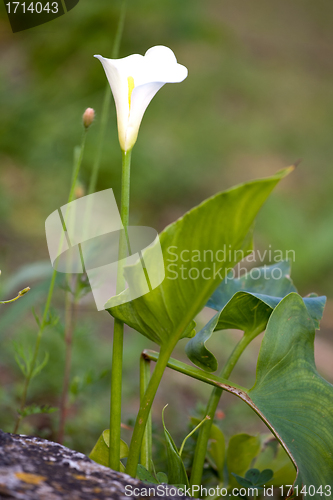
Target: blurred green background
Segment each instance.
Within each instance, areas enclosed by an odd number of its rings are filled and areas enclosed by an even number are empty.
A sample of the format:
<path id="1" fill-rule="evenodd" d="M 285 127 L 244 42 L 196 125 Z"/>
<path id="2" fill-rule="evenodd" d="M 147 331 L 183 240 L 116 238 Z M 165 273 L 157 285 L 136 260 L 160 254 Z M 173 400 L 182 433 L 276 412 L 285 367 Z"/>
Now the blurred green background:
<path id="1" fill-rule="evenodd" d="M 128 9 L 120 56 L 144 52 L 153 45 L 166 45 L 173 49 L 179 62 L 189 67 L 189 76 L 182 84 L 165 86 L 151 103 L 144 117 L 133 155 L 131 189 L 131 223 L 161 229 L 208 196 L 243 181 L 269 175 L 302 158 L 298 169 L 280 184 L 260 214 L 255 231 L 256 246 L 260 249 L 294 250 L 293 279 L 302 295 L 314 291 L 328 296 L 328 303 L 316 347 L 316 357 L 320 372 L 332 383 L 333 268 L 331 261 L 333 246 L 333 84 L 333 4 L 331 0 L 257 0 L 253 3 L 246 0 L 128 0 Z M 48 215 L 66 202 L 70 183 L 74 145 L 80 144 L 82 112 L 89 106 L 96 110 L 96 120 L 89 133 L 80 182 L 87 187 L 96 153 L 102 102 L 106 84 L 104 72 L 94 53 L 110 58 L 120 6 L 119 0 L 82 0 L 70 13 L 48 24 L 16 34 L 11 33 L 4 6 L 0 5 L 0 244 L 1 292 L 4 298 L 25 286 L 31 286 L 32 291 L 16 303 L 1 308 L 0 315 L 0 427 L 11 432 L 22 384 L 22 377 L 14 359 L 14 341 L 32 346 L 37 333 L 31 309 L 41 312 L 45 299 L 50 269 L 44 231 L 44 222 Z M 65 444 L 88 453 L 101 431 L 108 426 L 109 376 L 112 333 L 112 320 L 106 312 L 97 312 L 92 302 L 84 301 L 80 308 L 73 353 L 72 388 Z M 58 324 L 45 330 L 41 353 L 50 352 L 50 362 L 32 385 L 28 402 L 57 406 L 62 385 L 64 360 L 63 321 L 64 291 L 58 286 L 53 305 Z M 207 399 L 207 389 L 168 371 L 159 391 L 154 410 L 156 425 L 161 426 L 161 408 L 169 402 L 169 429 L 183 438 L 190 408 Z M 125 345 L 124 422 L 130 422 L 138 408 L 138 357 L 142 348 L 154 346 L 134 332 L 127 331 Z M 117 138 L 115 110 L 112 101 L 97 190 L 113 187 L 119 201 L 121 155 Z M 221 426 L 228 436 L 237 431 L 253 432 L 264 429 L 248 408 L 225 395 L 221 403 Z M 58 416 L 54 414 L 27 418 L 20 430 L 55 439 Z M 255 341 L 233 379 L 248 386 L 253 382 L 259 341 Z M 230 332 L 216 335 L 210 344 L 220 350 L 220 360 L 226 359 L 240 333 Z M 184 343 L 180 343 L 177 356 L 184 359 Z M 183 416 L 176 420 L 175 409 Z M 23 265 L 29 267 L 17 275 Z"/>

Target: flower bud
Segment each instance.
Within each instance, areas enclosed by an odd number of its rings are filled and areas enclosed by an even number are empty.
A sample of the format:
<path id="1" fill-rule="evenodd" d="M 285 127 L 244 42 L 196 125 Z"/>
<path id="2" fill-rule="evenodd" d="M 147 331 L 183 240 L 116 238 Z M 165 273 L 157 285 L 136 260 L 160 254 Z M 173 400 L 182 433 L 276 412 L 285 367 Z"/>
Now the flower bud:
<path id="1" fill-rule="evenodd" d="M 19 291 L 18 296 L 21 296 L 25 294 L 29 291 L 30 291 L 30 287 L 27 287 L 23 289 L 24 290 Z"/>
<path id="2" fill-rule="evenodd" d="M 85 189 L 83 184 L 79 183 L 77 183 L 75 187 L 74 194 L 76 199 L 80 198 L 84 196 L 85 196 Z"/>
<path id="3" fill-rule="evenodd" d="M 86 129 L 93 123 L 95 116 L 95 112 L 93 108 L 87 108 L 83 115 L 83 124 Z"/>

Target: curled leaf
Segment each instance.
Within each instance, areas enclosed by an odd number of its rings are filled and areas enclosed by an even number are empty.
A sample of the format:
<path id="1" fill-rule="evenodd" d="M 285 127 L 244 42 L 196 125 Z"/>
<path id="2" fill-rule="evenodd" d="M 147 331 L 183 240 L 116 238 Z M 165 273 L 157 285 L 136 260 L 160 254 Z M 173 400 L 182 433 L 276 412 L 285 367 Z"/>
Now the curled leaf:
<path id="1" fill-rule="evenodd" d="M 224 281 L 214 293 L 206 305 L 219 311 L 187 344 L 185 349 L 188 357 L 194 364 L 207 371 L 212 372 L 217 370 L 217 362 L 215 356 L 209 351 L 205 345 L 214 331 L 228 329 L 239 329 L 253 338 L 265 330 L 270 316 L 283 297 L 296 290 L 290 278 L 290 262 L 282 261 L 274 265 L 255 268 L 240 278 L 231 278 Z M 326 301 L 326 297 L 319 297 L 315 294 L 311 294 L 303 299 L 316 328 L 319 328 L 319 323 L 321 319 Z"/>

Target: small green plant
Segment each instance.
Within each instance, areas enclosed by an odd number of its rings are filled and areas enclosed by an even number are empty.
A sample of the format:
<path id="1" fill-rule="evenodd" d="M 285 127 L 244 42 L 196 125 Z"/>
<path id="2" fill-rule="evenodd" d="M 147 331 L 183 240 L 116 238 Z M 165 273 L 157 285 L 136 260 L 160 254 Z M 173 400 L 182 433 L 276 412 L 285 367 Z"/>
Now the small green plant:
<path id="1" fill-rule="evenodd" d="M 257 469 L 249 469 L 245 474 L 244 478 L 236 474 L 233 474 L 237 481 L 239 485 L 247 491 L 253 492 L 253 498 L 256 499 L 258 495 L 259 491 L 264 491 L 266 485 L 273 477 L 273 471 L 270 469 L 266 469 L 261 472 Z M 246 494 L 241 496 L 246 498 Z"/>
<path id="2" fill-rule="evenodd" d="M 333 388 L 317 374 L 313 361 L 313 341 L 315 328 L 319 327 L 326 299 L 312 294 L 302 299 L 290 279 L 290 263 L 285 261 L 256 269 L 256 276 L 251 272 L 236 279 L 232 274 L 232 267 L 252 251 L 252 229 L 256 215 L 275 186 L 292 171 L 293 167 L 280 172 L 270 178 L 244 184 L 210 198 L 165 229 L 159 236 L 165 263 L 165 278 L 161 285 L 136 299 L 118 302 L 115 296 L 105 306 L 115 320 L 114 344 L 112 368 L 109 456 L 109 467 L 120 469 L 121 387 L 123 327 L 125 323 L 160 346 L 160 352 L 144 351 L 143 359 L 157 362 L 151 377 L 148 368 L 142 370 L 141 402 L 126 460 L 126 472 L 134 477 L 138 474 L 139 460 L 148 474 L 152 474 L 152 447 L 150 410 L 166 366 L 213 386 L 206 412 L 207 418 L 200 426 L 189 480 L 180 453 L 163 423 L 167 446 L 169 483 L 193 487 L 194 496 L 201 484 L 212 432 L 218 433 L 213 423 L 218 403 L 224 390 L 240 398 L 256 412 L 277 438 L 297 468 L 296 484 L 317 484 L 332 481 L 332 468 L 323 457 L 332 449 L 333 443 L 328 440 L 322 450 L 322 441 L 332 424 L 330 416 L 322 422 L 319 409 L 315 415 L 301 416 L 306 430 L 306 439 L 297 436 L 299 412 L 305 398 L 315 408 L 315 394 L 319 391 L 323 399 L 323 407 L 327 409 L 331 406 Z M 130 159 L 142 116 L 149 100 L 141 101 L 150 84 L 153 96 L 162 84 L 152 83 L 151 75 L 163 67 L 164 77 L 155 76 L 155 81 L 176 81 L 184 78 L 182 70 L 177 68 L 176 61 L 166 48 L 147 51 L 146 56 L 131 56 L 122 60 L 108 60 L 99 56 L 109 80 L 117 108 L 119 139 L 123 154 L 122 219 L 126 231 L 129 219 L 129 207 Z M 266 329 L 257 365 L 257 381 L 251 390 L 227 381 L 248 344 Z M 216 358 L 205 345 L 212 333 L 234 327 L 243 331 L 244 335 L 232 353 L 219 376 L 211 374 L 218 369 Z M 120 269 L 123 276 L 118 283 L 119 297 L 126 297 L 125 279 L 129 286 L 140 285 L 140 262 Z M 170 357 L 177 343 L 184 338 L 190 338 L 185 351 L 191 361 L 201 369 L 194 368 Z M 216 314 L 202 330 L 195 332 L 195 317 L 205 305 L 216 310 Z M 224 484 L 224 462 L 220 448 L 215 447 L 215 462 L 220 480 Z M 319 469 L 308 469 L 303 457 L 309 448 L 314 449 Z M 150 72 L 149 77 L 145 74 L 151 59 L 156 66 Z M 149 262 L 150 256 L 149 249 L 141 253 L 144 261 Z M 313 419 L 318 423 L 317 438 L 312 433 Z M 125 240 L 120 245 L 120 256 L 124 257 Z M 229 488 L 234 482 L 229 473 Z M 201 258 L 209 252 L 210 260 Z M 266 472 L 260 479 L 269 480 Z M 249 449 L 243 449 L 242 454 L 246 456 Z M 172 76 L 166 76 L 169 67 Z M 283 418 L 288 415 L 288 424 Z M 246 482 L 252 473 L 246 475 Z"/>
<path id="3" fill-rule="evenodd" d="M 225 495 L 202 495 L 202 485 L 223 488 L 228 496 L 239 496 L 234 493 L 236 487 L 250 488 L 279 487 L 288 483 L 297 487 L 313 485 L 316 493 L 325 485 L 332 498 L 333 471 L 333 386 L 321 377 L 314 362 L 314 338 L 322 317 L 326 299 L 315 294 L 301 298 L 290 277 L 290 262 L 283 258 L 269 266 L 259 266 L 236 278 L 233 268 L 253 251 L 253 233 L 256 217 L 275 187 L 295 169 L 293 165 L 269 177 L 248 182 L 218 193 L 204 201 L 164 229 L 158 236 L 165 266 L 162 270 L 153 263 L 153 244 L 141 251 L 137 260 L 125 263 L 127 255 L 131 255 L 128 231 L 130 216 L 130 175 L 132 154 L 144 113 L 151 100 L 164 84 L 182 82 L 187 76 L 187 69 L 178 63 L 171 49 L 161 46 L 150 48 L 144 56 L 136 54 L 117 60 L 125 12 L 123 3 L 112 59 L 96 56 L 102 63 L 115 100 L 122 161 L 121 205 L 120 214 L 124 230 L 120 235 L 116 294 L 104 306 L 114 320 L 109 428 L 102 432 L 90 455 L 94 461 L 156 485 L 171 484 L 195 496 L 219 497 Z M 201 417 L 190 417 L 190 431 L 179 448 L 166 427 L 163 410 L 161 419 L 167 458 L 167 471 L 156 472 L 151 407 L 167 367 L 206 386 L 210 394 L 207 406 Z M 122 388 L 124 324 L 158 345 L 159 351 L 145 349 L 138 360 L 140 367 L 140 404 L 129 445 L 122 438 Z M 64 438 L 68 395 L 75 397 L 79 391 L 104 377 L 106 372 L 96 375 L 89 371 L 81 378 L 76 376 L 70 381 L 71 357 L 78 302 L 89 289 L 86 276 L 66 279 L 64 287 L 66 315 L 64 329 L 66 358 L 60 407 L 59 442 Z M 38 362 L 41 339 L 46 326 L 58 323 L 50 310 L 57 272 L 55 267 L 42 317 L 34 313 L 38 328 L 35 349 L 28 351 L 18 344 L 15 358 L 25 378 L 15 429 L 19 429 L 22 418 L 37 413 L 52 413 L 56 408 L 26 403 L 30 382 L 48 363 L 48 354 Z M 224 391 L 240 399 L 254 411 L 271 432 L 270 437 L 240 433 L 227 439 L 215 420 L 217 409 Z M 234 382 L 231 375 L 251 342 L 265 331 L 256 363 L 256 379 L 253 387 L 244 387 Z M 243 335 L 219 372 L 217 359 L 208 344 L 212 335 L 220 337 L 220 351 L 224 350 L 223 332 L 230 328 L 242 331 Z M 81 146 L 76 150 L 68 204 L 74 200 L 88 130 L 94 119 L 93 109 L 88 108 L 83 117 L 83 136 Z M 107 88 L 103 106 L 98 151 L 89 184 L 88 194 L 94 193 L 107 122 L 110 92 Z M 205 306 L 214 311 L 213 317 L 197 332 L 195 319 Z M 175 347 L 184 339 L 188 340 L 185 349 L 189 364 L 172 358 Z M 129 289 L 144 289 L 148 277 L 150 281 L 147 290 L 135 299 L 131 298 Z M 29 289 L 25 289 L 14 299 L 2 303 L 15 301 Z M 152 287 L 155 278 L 161 284 Z M 321 494 L 317 493 L 312 497 L 319 500 Z"/>
<path id="4" fill-rule="evenodd" d="M 246 488 L 257 487 L 255 488 L 262 489 L 273 477 L 273 471 L 270 469 L 266 469 L 261 472 L 257 469 L 249 469 L 245 474 L 244 478 L 238 475 L 233 473 L 233 475 L 236 479 L 238 483 L 242 486 Z"/>
<path id="5" fill-rule="evenodd" d="M 208 419 L 200 426 L 189 481 L 181 456 L 164 425 L 168 456 L 168 480 L 170 484 L 188 485 L 195 489 L 200 486 L 215 414 L 223 389 L 240 398 L 256 412 L 278 439 L 298 469 L 296 484 L 317 484 L 331 481 L 333 467 L 323 457 L 332 450 L 333 442 L 326 441 L 323 452 L 321 441 L 333 423 L 329 417 L 322 422 L 319 409 L 316 414 L 302 417 L 306 430 L 306 440 L 297 435 L 299 413 L 305 397 L 315 407 L 315 394 L 319 391 L 323 399 L 323 408 L 330 408 L 333 388 L 317 374 L 313 361 L 313 341 L 315 328 L 319 327 L 326 299 L 313 294 L 302 299 L 290 279 L 290 264 L 286 261 L 260 268 L 255 278 L 251 272 L 239 278 L 230 275 L 233 266 L 252 251 L 252 227 L 257 213 L 273 189 L 294 168 L 289 168 L 270 178 L 248 183 L 212 197 L 166 228 L 159 236 L 166 265 L 166 276 L 161 285 L 136 299 L 117 304 L 117 298 L 111 298 L 105 307 L 115 319 L 114 346 L 112 367 L 109 466 L 119 470 L 120 456 L 121 389 L 123 326 L 124 322 L 160 346 L 159 354 L 145 351 L 144 358 L 157 363 L 151 377 L 141 371 L 144 378 L 140 409 L 135 424 L 126 462 L 126 473 L 137 476 L 140 455 L 147 471 L 151 474 L 151 438 L 150 409 L 166 366 L 214 386 L 206 411 Z M 153 48 L 143 58 L 132 56 L 123 60 L 108 60 L 100 57 L 110 83 L 117 107 L 119 139 L 123 154 L 122 215 L 123 224 L 127 229 L 129 218 L 129 173 L 131 152 L 135 143 L 141 118 L 149 100 L 141 101 L 146 86 L 152 85 L 152 96 L 161 87 L 144 74 Z M 227 381 L 247 346 L 266 329 L 258 360 L 256 384 L 250 390 Z M 229 328 L 241 329 L 244 334 L 218 377 L 210 374 L 218 369 L 216 359 L 205 345 L 213 332 Z M 156 47 L 155 69 L 164 66 L 164 82 L 181 80 L 174 65 L 174 76 L 167 78 L 168 64 L 177 64 L 165 48 L 158 60 Z M 200 370 L 170 358 L 177 343 L 184 338 L 190 338 L 185 350 L 189 358 Z M 218 312 L 201 331 L 196 333 L 194 319 L 206 304 Z M 141 279 L 133 264 L 122 269 L 123 277 L 117 292 L 123 295 L 124 279 L 131 288 Z M 309 447 L 316 449 L 317 470 L 308 469 L 303 458 Z M 319 441 L 312 433 L 313 417 L 318 425 Z M 220 463 L 220 481 L 224 481 L 222 467 L 223 460 L 216 455 L 216 461 Z M 143 261 L 149 262 L 149 250 L 142 252 Z M 141 111 L 132 116 L 132 107 Z M 201 257 L 209 252 L 209 262 Z M 268 473 L 264 473 L 263 479 L 268 480 Z M 288 414 L 288 425 L 283 419 Z"/>

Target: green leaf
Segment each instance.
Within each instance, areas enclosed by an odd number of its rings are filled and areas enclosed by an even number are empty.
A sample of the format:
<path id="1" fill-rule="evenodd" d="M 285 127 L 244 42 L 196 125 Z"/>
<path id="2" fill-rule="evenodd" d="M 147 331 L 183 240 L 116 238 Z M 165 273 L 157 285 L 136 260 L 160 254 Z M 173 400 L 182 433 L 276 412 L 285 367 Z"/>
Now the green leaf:
<path id="1" fill-rule="evenodd" d="M 41 327 L 41 322 L 39 317 L 37 313 L 36 312 L 34 307 L 32 307 L 32 313 L 35 319 L 36 323 L 39 328 Z"/>
<path id="2" fill-rule="evenodd" d="M 256 412 L 282 445 L 297 469 L 296 485 L 300 487 L 313 485 L 317 493 L 312 498 L 320 500 L 320 487 L 327 485 L 333 488 L 333 385 L 321 377 L 315 366 L 314 355 L 315 326 L 303 299 L 295 293 L 291 293 L 280 302 L 271 314 L 261 346 L 257 364 L 256 383 L 252 389 L 246 390 L 231 382 L 186 365 L 186 371 L 182 368 L 181 363 L 170 360 L 168 364 L 178 370 L 217 386 L 235 395 L 244 401 Z M 244 474 L 244 470 L 238 471 L 237 458 L 242 453 L 233 453 L 233 462 L 237 467 L 230 466 L 230 452 L 228 448 L 228 470 L 237 474 Z"/>
<path id="3" fill-rule="evenodd" d="M 23 348 L 21 345 L 20 347 L 16 344 L 17 345 L 14 344 L 15 351 L 14 358 L 24 377 L 26 377 L 28 376 L 29 368 L 27 365 L 27 363 L 24 357 L 23 358 L 24 354 Z M 19 352 L 19 348 L 22 348 L 22 352 Z"/>
<path id="4" fill-rule="evenodd" d="M 245 474 L 245 479 L 251 483 L 252 485 L 256 485 L 257 483 L 257 481 L 260 475 L 260 471 L 257 469 L 249 469 Z"/>
<path id="5" fill-rule="evenodd" d="M 257 468 L 252 468 L 247 471 L 244 478 L 232 472 L 232 474 L 236 479 L 239 484 L 243 487 L 248 488 L 255 487 L 261 489 L 272 479 L 273 475 L 273 471 L 269 469 L 266 469 L 261 472 Z"/>
<path id="6" fill-rule="evenodd" d="M 221 430 L 217 425 L 213 424 L 211 428 L 210 441 L 208 449 L 208 453 L 212 458 L 215 464 L 220 480 L 223 481 L 223 477 L 225 458 L 226 453 L 225 440 L 224 434 Z"/>
<path id="7" fill-rule="evenodd" d="M 269 266 L 256 267 L 238 278 L 233 277 L 232 271 L 216 290 L 208 301 L 207 306 L 218 311 L 222 310 L 237 292 L 241 291 L 245 291 L 253 293 L 258 293 L 274 297 L 283 297 L 296 290 L 290 277 L 291 271 L 291 266 L 289 261 L 281 261 Z"/>
<path id="8" fill-rule="evenodd" d="M 237 483 L 241 486 L 245 488 L 249 488 L 253 486 L 252 485 L 251 481 L 248 480 L 234 473 L 232 473 L 232 477 L 233 475 L 237 481 Z"/>
<path id="9" fill-rule="evenodd" d="M 17 364 L 25 377 L 28 377 L 32 368 L 33 353 L 30 345 L 25 348 L 23 344 L 17 343 L 15 341 L 14 346 L 15 353 L 14 357 Z M 31 377 L 32 378 L 36 377 L 43 369 L 47 365 L 49 358 L 49 353 L 46 351 L 42 362 L 36 362 L 36 365 L 32 372 Z"/>
<path id="10" fill-rule="evenodd" d="M 266 468 L 273 470 L 274 475 L 273 479 L 269 481 L 269 485 L 277 486 L 278 487 L 284 485 L 290 485 L 294 483 L 296 475 L 296 471 L 294 466 L 288 455 L 275 438 L 274 439 L 270 438 L 268 442 L 264 443 L 264 447 L 253 465 L 260 470 Z"/>
<path id="11" fill-rule="evenodd" d="M 186 344 L 185 349 L 186 354 L 191 361 L 198 367 L 210 372 L 214 372 L 218 369 L 218 364 L 216 359 L 214 355 L 207 349 L 205 344 L 209 339 L 214 331 L 219 320 L 220 314 L 218 313 L 212 317 L 210 321 Z"/>
<path id="12" fill-rule="evenodd" d="M 159 484 L 159 483 L 158 479 L 155 478 L 152 473 L 147 470 L 142 464 L 138 464 L 137 469 L 137 477 L 142 481 L 154 484 Z"/>
<path id="13" fill-rule="evenodd" d="M 269 425 L 292 459 L 298 471 L 296 483 L 300 485 L 314 485 L 316 489 L 323 485 L 333 485 L 333 386 L 323 379 L 317 371 L 314 359 L 314 343 L 315 331 L 313 322 L 303 300 L 296 293 L 291 293 L 276 307 L 270 318 L 260 351 L 258 360 L 256 382 L 248 394 L 254 404 L 254 408 Z M 312 498 L 320 498 L 319 494 Z"/>
<path id="14" fill-rule="evenodd" d="M 40 414 L 49 414 L 59 410 L 58 409 L 57 407 L 52 407 L 48 405 L 43 405 L 41 406 L 36 404 L 32 404 L 32 405 L 27 406 L 22 410 L 18 410 L 18 413 L 24 418 L 31 415 Z"/>
<path id="15" fill-rule="evenodd" d="M 219 311 L 196 336 L 186 344 L 186 354 L 192 362 L 201 368 L 211 372 L 217 370 L 217 362 L 215 356 L 204 346 L 214 331 L 232 328 L 243 330 L 245 334 L 253 338 L 265 330 L 269 318 L 273 310 L 286 295 L 296 290 L 290 278 L 290 263 L 282 261 L 271 266 L 265 266 L 253 269 L 240 278 L 227 278 L 217 289 L 207 303 L 209 307 Z M 320 297 L 312 294 L 303 300 L 317 328 L 321 319 L 327 297 Z"/>
<path id="16" fill-rule="evenodd" d="M 238 485 L 234 475 L 243 476 L 249 468 L 252 462 L 259 452 L 261 445 L 259 436 L 253 436 L 243 433 L 232 436 L 229 442 L 227 453 L 227 465 L 229 476 L 229 489 Z"/>
<path id="17" fill-rule="evenodd" d="M 137 478 L 145 482 L 155 484 L 161 484 L 163 483 L 168 484 L 168 477 L 164 472 L 152 473 L 145 468 L 142 464 L 138 464 L 137 469 Z"/>
<path id="18" fill-rule="evenodd" d="M 163 483 L 168 484 L 168 476 L 163 472 L 158 472 L 156 475 L 156 477 L 159 483 L 161 484 Z"/>
<path id="19" fill-rule="evenodd" d="M 105 466 L 109 467 L 109 429 L 104 430 L 90 454 L 89 458 L 98 463 Z M 120 446 L 120 459 L 127 458 L 129 449 L 127 444 L 121 439 Z"/>
<path id="20" fill-rule="evenodd" d="M 40 363 L 36 364 L 31 377 L 32 378 L 36 377 L 43 369 L 47 364 L 49 360 L 49 353 L 47 352 L 45 352 L 44 359 Z"/>
<path id="21" fill-rule="evenodd" d="M 225 275 L 242 257 L 240 250 L 247 252 L 252 248 L 251 229 L 257 213 L 277 183 L 291 171 L 293 167 L 280 172 L 269 178 L 244 184 L 213 196 L 166 228 L 159 236 L 164 259 L 166 276 L 163 282 L 149 293 L 127 303 L 118 305 L 121 296 L 130 297 L 128 289 L 119 296 L 113 297 L 105 306 L 111 314 L 161 346 L 172 343 L 176 344 L 181 338 L 194 336 L 194 320 Z M 126 266 L 124 272 L 129 288 L 138 286 L 140 280 L 141 262 L 130 266 Z M 154 253 L 151 247 L 141 253 L 147 269 L 153 269 L 152 276 L 154 280 L 161 272 L 154 264 L 153 257 Z M 227 249 L 226 255 L 222 258 L 221 249 Z M 210 257 L 204 258 L 208 252 Z"/>
<path id="22" fill-rule="evenodd" d="M 265 485 L 270 481 L 272 480 L 274 474 L 272 470 L 270 469 L 266 469 L 262 471 L 257 479 L 256 484 L 260 486 L 264 486 Z M 247 477 L 246 475 L 245 477 Z"/>
<path id="23" fill-rule="evenodd" d="M 168 472 L 168 476 L 169 484 L 181 484 L 187 486 L 189 486 L 188 478 L 186 472 L 183 462 L 176 446 L 170 434 L 166 428 L 164 420 L 164 412 L 166 407 L 164 407 L 162 411 L 162 420 L 166 442 L 167 450 Z"/>
<path id="24" fill-rule="evenodd" d="M 33 354 L 30 346 L 29 345 L 26 349 L 25 346 L 21 343 L 19 343 L 14 341 L 13 344 L 14 349 L 15 353 L 14 356 L 15 360 L 21 371 L 25 378 L 26 377 L 27 377 L 30 371 L 30 370 L 32 359 Z"/>
<path id="25" fill-rule="evenodd" d="M 51 309 L 50 309 L 47 316 L 45 323 L 44 321 L 44 326 L 53 327 L 55 327 L 59 322 L 59 316 L 55 310 Z"/>

